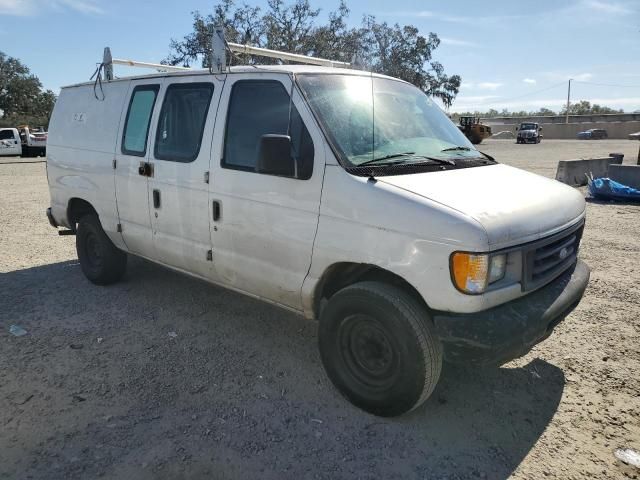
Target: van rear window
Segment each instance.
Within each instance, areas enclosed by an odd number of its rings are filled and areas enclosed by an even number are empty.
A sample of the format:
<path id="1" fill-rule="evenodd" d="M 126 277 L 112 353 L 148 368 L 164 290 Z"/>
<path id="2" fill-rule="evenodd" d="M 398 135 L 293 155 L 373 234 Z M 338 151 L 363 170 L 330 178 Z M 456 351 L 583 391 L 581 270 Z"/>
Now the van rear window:
<path id="1" fill-rule="evenodd" d="M 142 156 L 146 154 L 147 137 L 151 118 L 159 86 L 157 85 L 143 85 L 135 87 L 130 102 L 125 123 L 122 145 L 121 149 L 123 154 L 129 155 Z"/>
<path id="2" fill-rule="evenodd" d="M 204 128 L 214 86 L 210 83 L 185 83 L 170 85 L 166 92 L 157 128 L 155 146 L 155 158 L 179 162 L 190 162 L 196 159 L 199 153 Z"/>

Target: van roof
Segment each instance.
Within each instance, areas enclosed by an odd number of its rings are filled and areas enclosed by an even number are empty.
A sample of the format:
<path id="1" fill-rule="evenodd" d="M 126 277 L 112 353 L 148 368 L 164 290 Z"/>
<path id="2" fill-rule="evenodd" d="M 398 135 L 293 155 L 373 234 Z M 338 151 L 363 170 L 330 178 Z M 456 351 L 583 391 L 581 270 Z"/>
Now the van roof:
<path id="1" fill-rule="evenodd" d="M 365 76 L 372 76 L 378 78 L 385 78 L 400 81 L 404 81 L 393 77 L 361 70 L 310 65 L 243 65 L 239 66 L 232 66 L 227 72 L 221 73 L 215 73 L 212 75 L 224 75 L 228 74 L 254 72 L 267 73 L 290 73 L 297 74 L 306 73 L 329 74 L 340 74 Z M 128 76 L 117 78 L 107 83 L 149 78 L 180 77 L 202 75 L 211 75 L 208 69 L 192 69 L 175 72 L 160 72 L 149 74 Z M 69 88 L 88 85 L 93 85 L 95 81 L 89 81 L 65 86 L 61 88 Z"/>

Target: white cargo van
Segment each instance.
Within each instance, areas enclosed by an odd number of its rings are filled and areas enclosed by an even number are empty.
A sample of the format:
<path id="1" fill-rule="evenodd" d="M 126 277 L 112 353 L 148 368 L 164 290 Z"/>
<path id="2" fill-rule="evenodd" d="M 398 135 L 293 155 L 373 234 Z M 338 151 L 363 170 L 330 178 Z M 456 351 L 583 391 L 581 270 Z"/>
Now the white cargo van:
<path id="1" fill-rule="evenodd" d="M 17 128 L 0 128 L 0 156 L 18 156 L 22 155 L 22 147 L 20 137 Z"/>
<path id="2" fill-rule="evenodd" d="M 467 364 L 501 363 L 522 355 L 548 336 L 579 302 L 589 281 L 589 269 L 577 256 L 585 219 L 585 202 L 579 192 L 559 182 L 501 164 L 478 151 L 424 92 L 398 79 L 342 68 L 301 65 L 232 67 L 220 73 L 188 70 L 63 87 L 50 120 L 47 166 L 52 205 L 47 212 L 50 223 L 76 235 L 77 252 L 83 273 L 95 284 L 111 284 L 123 277 L 129 253 L 319 320 L 319 351 L 329 377 L 342 394 L 359 407 L 378 415 L 393 416 L 412 410 L 429 397 L 438 381 L 443 360 Z"/>

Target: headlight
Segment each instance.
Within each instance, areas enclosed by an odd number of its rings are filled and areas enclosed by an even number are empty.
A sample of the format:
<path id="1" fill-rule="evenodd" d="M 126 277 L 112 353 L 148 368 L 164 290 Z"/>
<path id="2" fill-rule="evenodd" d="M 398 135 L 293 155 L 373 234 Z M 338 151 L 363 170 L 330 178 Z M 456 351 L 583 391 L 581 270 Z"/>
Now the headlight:
<path id="1" fill-rule="evenodd" d="M 506 270 L 506 254 L 475 254 L 463 252 L 455 252 L 451 257 L 451 276 L 455 286 L 462 292 L 470 294 L 481 294 L 486 290 L 487 286 L 504 278 Z"/>

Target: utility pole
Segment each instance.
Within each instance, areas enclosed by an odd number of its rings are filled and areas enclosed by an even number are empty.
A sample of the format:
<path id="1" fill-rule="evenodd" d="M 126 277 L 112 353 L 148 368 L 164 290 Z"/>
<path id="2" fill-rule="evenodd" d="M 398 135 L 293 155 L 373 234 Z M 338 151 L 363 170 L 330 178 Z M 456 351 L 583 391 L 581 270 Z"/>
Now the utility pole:
<path id="1" fill-rule="evenodd" d="M 569 114 L 570 100 L 571 80 L 573 79 L 569 79 L 568 84 L 567 104 L 566 107 L 566 122 L 564 123 L 568 124 L 569 122 Z"/>

